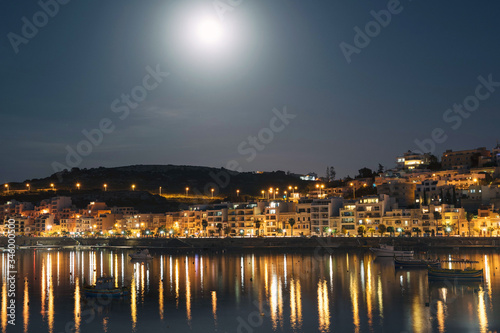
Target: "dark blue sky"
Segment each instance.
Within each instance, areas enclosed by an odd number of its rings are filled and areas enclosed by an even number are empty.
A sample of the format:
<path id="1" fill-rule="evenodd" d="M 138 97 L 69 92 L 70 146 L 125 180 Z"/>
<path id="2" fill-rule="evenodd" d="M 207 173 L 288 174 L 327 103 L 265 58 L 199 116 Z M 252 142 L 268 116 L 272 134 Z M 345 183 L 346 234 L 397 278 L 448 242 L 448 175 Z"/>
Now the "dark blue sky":
<path id="1" fill-rule="evenodd" d="M 339 45 L 342 41 L 354 45 L 355 25 L 363 29 L 373 18 L 369 12 L 387 9 L 389 1 L 337 1 L 321 2 L 278 0 L 245 0 L 224 15 L 223 27 L 229 36 L 219 45 L 206 45 L 193 37 L 193 30 L 203 16 L 217 17 L 211 1 L 189 1 L 73 0 L 59 7 L 59 11 L 15 52 L 8 34 L 22 35 L 23 16 L 33 23 L 33 16 L 42 9 L 35 1 L 18 0 L 0 2 L 1 58 L 0 140 L 3 148 L 0 164 L 0 183 L 45 176 L 54 172 L 53 162 L 65 164 L 67 145 L 74 149 L 85 137 L 81 131 L 97 128 L 102 119 L 110 119 L 114 129 L 78 163 L 78 167 L 116 166 L 134 164 L 185 164 L 221 167 L 235 159 L 244 170 L 287 170 L 300 173 L 315 171 L 322 175 L 327 165 L 334 165 L 339 176 L 354 175 L 361 167 L 394 166 L 396 156 L 416 147 L 414 141 L 429 138 L 433 129 L 442 127 L 448 137 L 444 143 L 437 144 L 435 152 L 440 155 L 444 149 L 492 148 L 500 136 L 500 88 L 479 104 L 479 108 L 455 130 L 442 118 L 446 110 L 475 92 L 479 75 L 500 81 L 500 32 L 498 20 L 500 3 L 492 1 L 400 1 L 399 14 L 393 14 L 391 20 L 348 64 Z M 147 66 L 171 73 L 122 120 L 111 108 L 113 101 L 142 83 L 148 73 Z M 297 116 L 249 161 L 250 153 L 238 153 L 251 145 L 241 143 L 270 125 L 274 107 Z"/>

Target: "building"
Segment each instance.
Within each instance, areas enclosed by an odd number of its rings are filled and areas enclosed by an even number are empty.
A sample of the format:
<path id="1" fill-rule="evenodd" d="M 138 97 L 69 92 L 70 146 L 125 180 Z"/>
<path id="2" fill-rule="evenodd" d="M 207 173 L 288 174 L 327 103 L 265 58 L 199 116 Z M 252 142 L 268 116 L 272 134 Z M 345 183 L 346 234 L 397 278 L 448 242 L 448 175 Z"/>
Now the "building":
<path id="1" fill-rule="evenodd" d="M 35 219 L 33 225 L 30 229 L 31 234 L 40 235 L 47 235 L 53 232 L 53 228 L 55 223 L 54 219 L 54 215 L 50 214 L 47 213 L 39 216 Z"/>
<path id="2" fill-rule="evenodd" d="M 447 150 L 443 153 L 441 163 L 443 169 L 467 169 L 479 167 L 483 167 L 487 163 L 492 161 L 491 157 L 491 152 L 484 147 L 481 147 L 476 149 L 468 150 L 457 151 Z"/>
<path id="3" fill-rule="evenodd" d="M 286 223 L 288 219 L 295 215 L 295 203 L 291 202 L 277 201 L 272 201 L 266 204 L 264 209 L 259 209 L 259 211 L 263 212 L 264 222 L 264 230 L 263 235 L 268 236 L 275 236 L 282 235 L 279 231 L 283 232 L 285 227 L 284 223 Z M 254 218 L 261 218 L 263 217 L 257 216 Z M 264 204 L 264 202 L 259 202 L 259 204 Z"/>
<path id="4" fill-rule="evenodd" d="M 328 229 L 330 229 L 330 219 L 335 216 L 339 216 L 339 212 L 341 207 L 343 207 L 344 202 L 343 198 L 332 198 L 328 199 L 323 199 L 313 200 L 311 203 L 311 218 L 310 216 L 311 224 L 311 234 L 316 235 L 324 235 L 325 233 L 329 233 Z"/>
<path id="5" fill-rule="evenodd" d="M 339 210 L 340 220 L 340 231 L 344 234 L 349 235 L 355 233 L 356 223 L 356 205 L 354 200 L 351 200 L 344 203 L 343 207 Z"/>
<path id="6" fill-rule="evenodd" d="M 26 229 L 30 224 L 31 222 L 29 217 L 26 217 L 19 214 L 16 214 L 11 216 L 5 217 L 5 218 L 3 222 L 3 234 L 7 236 L 9 229 L 8 231 L 7 223 L 8 225 L 8 220 L 13 219 L 14 221 L 14 227 L 15 235 L 25 235 L 26 233 Z"/>
<path id="7" fill-rule="evenodd" d="M 310 181 L 314 181 L 319 178 L 318 177 L 316 173 L 312 172 L 310 173 L 309 173 L 305 175 L 301 175 L 300 178 L 302 180 Z"/>
<path id="8" fill-rule="evenodd" d="M 377 186 L 377 194 L 382 195 L 386 195 L 392 198 L 394 198 L 396 203 L 401 207 L 409 207 L 415 203 L 415 192 L 417 187 L 416 183 L 406 181 L 403 179 L 395 180 Z"/>
<path id="9" fill-rule="evenodd" d="M 471 236 L 500 236 L 500 214 L 497 212 L 495 212 L 494 205 L 483 205 L 478 210 L 478 214 L 469 223 L 467 220 L 462 223 L 460 231 L 460 235 L 464 236 L 468 236 L 470 231 Z"/>
<path id="10" fill-rule="evenodd" d="M 296 213 L 295 217 L 296 223 L 294 227 L 294 235 L 302 235 L 306 236 L 311 234 L 311 207 L 312 199 L 301 199 L 297 204 L 296 209 Z"/>
<path id="11" fill-rule="evenodd" d="M 386 225 L 387 228 L 392 227 L 395 233 L 404 234 L 421 233 L 423 231 L 418 227 L 421 227 L 421 217 L 420 210 L 416 209 L 401 209 L 397 208 L 387 212 L 384 218 L 383 224 Z"/>
<path id="12" fill-rule="evenodd" d="M 394 199 L 385 194 L 381 194 L 377 196 L 365 196 L 355 201 L 355 219 L 357 226 L 364 225 L 368 229 L 374 226 L 381 224 L 386 213 L 397 207 L 397 204 Z"/>
<path id="13" fill-rule="evenodd" d="M 457 204 L 458 198 L 453 185 L 447 185 L 447 181 L 428 179 L 416 185 L 415 196 L 415 201 L 417 204 L 424 205 L 434 204 L 438 205 L 442 203 Z"/>
<path id="14" fill-rule="evenodd" d="M 240 203 L 228 204 L 227 218 L 226 220 L 214 221 L 208 224 L 214 229 L 214 233 L 219 231 L 217 229 L 217 224 L 221 223 L 222 227 L 225 227 L 223 222 L 227 221 L 231 228 L 235 230 L 235 235 L 254 236 L 258 236 L 258 231 L 255 224 L 255 219 L 254 214 L 260 212 L 260 210 L 257 203 L 253 202 L 244 203 Z"/>
<path id="15" fill-rule="evenodd" d="M 428 153 L 420 154 L 409 151 L 400 156 L 398 156 L 396 161 L 397 169 L 401 170 L 405 169 L 410 170 L 417 168 L 424 168 L 429 165 L 431 156 L 432 155 Z"/>

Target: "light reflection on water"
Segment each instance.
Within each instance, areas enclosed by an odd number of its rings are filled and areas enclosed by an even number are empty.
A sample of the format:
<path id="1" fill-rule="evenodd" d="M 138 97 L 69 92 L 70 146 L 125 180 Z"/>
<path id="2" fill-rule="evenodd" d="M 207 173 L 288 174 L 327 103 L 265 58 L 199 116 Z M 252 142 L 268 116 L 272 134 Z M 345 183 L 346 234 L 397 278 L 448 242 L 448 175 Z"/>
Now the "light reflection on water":
<path id="1" fill-rule="evenodd" d="M 376 258 L 369 252 L 339 252 L 322 256 L 310 254 L 206 254 L 172 255 L 158 252 L 149 263 L 127 261 L 129 252 L 117 250 L 79 251 L 30 250 L 17 252 L 17 280 L 16 284 L 17 330 L 7 322 L 8 286 L 6 278 L 8 274 L 7 255 L 1 255 L 2 272 L 0 306 L 2 332 L 30 332 L 34 331 L 55 332 L 138 332 L 155 330 L 223 332 L 340 332 L 351 331 L 358 332 L 409 331 L 413 332 L 490 331 L 500 324 L 493 314 L 500 306 L 499 254 L 485 250 L 462 252 L 461 257 L 479 261 L 476 267 L 484 267 L 485 281 L 481 284 L 428 283 L 426 270 L 396 270 L 391 259 Z M 114 286 L 127 285 L 131 296 L 110 302 L 86 299 L 83 293 L 82 285 L 94 282 L 101 275 L 114 276 Z M 443 252 L 440 257 L 451 256 Z"/>

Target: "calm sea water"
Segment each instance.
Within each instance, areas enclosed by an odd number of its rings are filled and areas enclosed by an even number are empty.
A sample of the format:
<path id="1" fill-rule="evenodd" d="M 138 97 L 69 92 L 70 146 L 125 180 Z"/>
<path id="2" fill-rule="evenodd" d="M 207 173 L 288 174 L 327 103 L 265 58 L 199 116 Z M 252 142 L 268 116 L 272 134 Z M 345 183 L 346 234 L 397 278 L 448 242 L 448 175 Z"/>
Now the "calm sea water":
<path id="1" fill-rule="evenodd" d="M 8 324 L 7 254 L 0 255 L 2 266 L 0 306 L 2 332 L 260 332 L 484 332 L 500 330 L 500 253 L 491 250 L 436 252 L 427 255 L 444 258 L 451 256 L 480 261 L 474 266 L 484 268 L 485 282 L 472 284 L 428 283 L 426 270 L 413 269 L 407 270 L 396 269 L 391 259 L 381 259 L 368 252 L 360 251 L 351 252 L 337 251 L 326 255 L 302 254 L 268 254 L 258 253 L 232 254 L 174 255 L 157 253 L 149 263 L 133 263 L 128 258 L 129 250 L 74 251 L 70 250 L 17 250 L 16 327 Z M 82 286 L 93 282 L 101 275 L 113 276 L 116 286 L 129 286 L 131 293 L 127 298 L 110 301 L 103 299 L 88 299 L 83 295 Z"/>

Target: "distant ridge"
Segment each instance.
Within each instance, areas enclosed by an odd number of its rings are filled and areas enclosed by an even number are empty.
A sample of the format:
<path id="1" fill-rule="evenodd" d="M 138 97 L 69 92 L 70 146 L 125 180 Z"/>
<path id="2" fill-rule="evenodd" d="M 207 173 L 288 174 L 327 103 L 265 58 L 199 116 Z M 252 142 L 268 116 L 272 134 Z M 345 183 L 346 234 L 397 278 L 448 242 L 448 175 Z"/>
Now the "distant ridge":
<path id="1" fill-rule="evenodd" d="M 26 184 L 30 184 L 31 190 L 50 189 L 53 183 L 55 189 L 77 191 L 76 183 L 80 183 L 80 191 L 88 191 L 103 190 L 105 183 L 107 191 L 117 191 L 130 190 L 133 184 L 136 191 L 148 191 L 158 194 L 160 185 L 163 193 L 185 193 L 185 188 L 189 187 L 189 194 L 199 194 L 210 195 L 212 187 L 219 195 L 230 195 L 235 194 L 237 189 L 243 194 L 260 196 L 262 190 L 266 190 L 270 187 L 281 188 L 280 194 L 291 185 L 302 187 L 307 186 L 307 182 L 303 181 L 297 176 L 282 171 L 264 172 L 236 172 L 225 169 L 201 166 L 179 165 L 132 165 L 108 168 L 102 167 L 86 169 L 74 168 L 69 171 L 63 171 L 45 178 L 35 179 L 28 179 L 22 182 L 8 184 L 12 191 L 26 190 Z"/>

